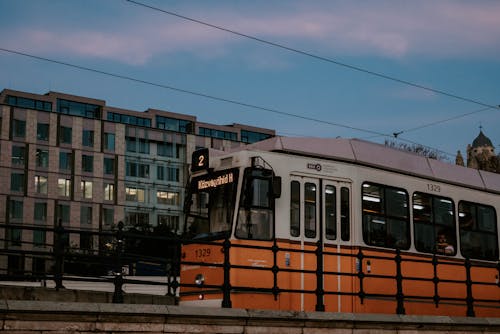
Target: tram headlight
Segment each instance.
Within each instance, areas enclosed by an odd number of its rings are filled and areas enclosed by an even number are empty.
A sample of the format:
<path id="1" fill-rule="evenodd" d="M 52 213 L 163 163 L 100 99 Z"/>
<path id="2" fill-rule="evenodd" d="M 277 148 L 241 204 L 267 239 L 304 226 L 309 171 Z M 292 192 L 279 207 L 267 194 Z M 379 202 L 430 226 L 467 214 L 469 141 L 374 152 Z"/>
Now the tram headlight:
<path id="1" fill-rule="evenodd" d="M 203 274 L 197 274 L 195 278 L 194 283 L 199 287 L 203 286 L 205 280 L 205 276 L 204 278 Z"/>

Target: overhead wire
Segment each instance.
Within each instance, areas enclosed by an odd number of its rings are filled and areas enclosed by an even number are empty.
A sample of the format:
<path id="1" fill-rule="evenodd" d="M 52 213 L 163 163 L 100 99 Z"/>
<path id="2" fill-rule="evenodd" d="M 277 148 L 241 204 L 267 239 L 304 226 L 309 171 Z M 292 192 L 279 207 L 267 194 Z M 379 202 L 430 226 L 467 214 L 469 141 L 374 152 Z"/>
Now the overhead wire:
<path id="1" fill-rule="evenodd" d="M 126 2 L 156 11 L 205 26 L 232 34 L 274 47 L 329 63 L 374 76 L 423 90 L 456 99 L 490 108 L 498 108 L 497 106 L 491 105 L 477 100 L 419 84 L 392 76 L 353 65 L 330 58 L 299 49 L 275 42 L 270 41 L 251 35 L 200 20 L 156 7 L 134 0 L 125 0 Z"/>
<path id="2" fill-rule="evenodd" d="M 30 58 L 52 63 L 90 72 L 121 79 L 156 87 L 175 91 L 200 97 L 253 109 L 270 112 L 276 114 L 314 122 L 348 129 L 375 135 L 388 136 L 387 134 L 371 130 L 347 125 L 302 115 L 286 112 L 271 108 L 221 97 L 176 87 L 171 85 L 157 83 L 120 74 L 105 71 L 61 61 L 13 50 L 0 47 L 0 51 L 23 56 Z"/>

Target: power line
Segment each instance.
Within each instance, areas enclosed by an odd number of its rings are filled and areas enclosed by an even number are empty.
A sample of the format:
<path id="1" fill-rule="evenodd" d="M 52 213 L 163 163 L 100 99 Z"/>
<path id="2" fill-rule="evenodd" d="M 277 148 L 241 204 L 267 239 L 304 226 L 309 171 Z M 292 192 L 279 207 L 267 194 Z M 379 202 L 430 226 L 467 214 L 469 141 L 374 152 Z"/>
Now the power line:
<path id="1" fill-rule="evenodd" d="M 153 10 L 185 20 L 189 21 L 222 31 L 255 41 L 264 44 L 282 49 L 287 51 L 305 56 L 360 72 L 395 82 L 434 93 L 438 94 L 459 100 L 480 105 L 489 108 L 496 108 L 498 107 L 471 98 L 465 97 L 419 84 L 392 76 L 362 68 L 358 66 L 352 65 L 306 51 L 263 39 L 258 37 L 247 34 L 217 25 L 183 15 L 139 2 L 134 0 L 124 0 L 135 5 Z"/>
<path id="2" fill-rule="evenodd" d="M 120 74 L 113 73 L 92 68 L 61 61 L 38 56 L 18 51 L 7 49 L 0 47 L 0 51 L 23 56 L 39 60 L 90 72 L 143 84 L 160 88 L 165 89 L 218 101 L 253 109 L 270 112 L 272 113 L 314 122 L 348 129 L 375 135 L 387 136 L 384 134 L 379 132 L 328 121 L 306 116 L 295 114 L 257 105 L 207 94 L 180 88 L 169 85 L 161 84 L 136 78 Z"/>

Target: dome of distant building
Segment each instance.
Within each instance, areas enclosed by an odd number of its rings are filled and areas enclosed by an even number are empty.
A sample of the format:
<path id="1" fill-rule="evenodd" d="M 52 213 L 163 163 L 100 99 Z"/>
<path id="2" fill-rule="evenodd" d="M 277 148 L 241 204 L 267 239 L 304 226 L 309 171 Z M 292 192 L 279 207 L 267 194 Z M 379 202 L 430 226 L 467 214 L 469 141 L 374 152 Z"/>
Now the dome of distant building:
<path id="1" fill-rule="evenodd" d="M 475 138 L 472 144 L 472 148 L 485 147 L 493 147 L 493 145 L 491 141 L 488 137 L 484 135 L 484 134 L 481 129 L 479 135 Z"/>

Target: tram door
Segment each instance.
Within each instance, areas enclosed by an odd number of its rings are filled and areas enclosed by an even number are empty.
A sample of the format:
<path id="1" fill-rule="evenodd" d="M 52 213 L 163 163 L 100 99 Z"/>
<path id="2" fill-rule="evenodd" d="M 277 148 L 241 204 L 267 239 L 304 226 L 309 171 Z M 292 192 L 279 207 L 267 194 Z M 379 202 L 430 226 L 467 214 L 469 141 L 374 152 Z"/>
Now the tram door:
<path id="1" fill-rule="evenodd" d="M 314 311 L 319 304 L 315 293 L 319 284 L 323 284 L 323 289 L 336 292 L 343 288 L 344 283 L 339 275 L 331 275 L 330 272 L 340 272 L 343 266 L 348 267 L 337 253 L 341 251 L 340 245 L 350 242 L 350 184 L 333 180 L 294 176 L 291 182 L 291 193 L 290 212 L 291 216 L 290 229 L 291 239 L 301 251 L 294 256 L 297 266 L 301 273 L 292 276 L 291 287 L 305 292 L 294 296 L 292 303 L 295 309 Z M 341 309 L 341 296 L 329 294 L 324 296 L 322 303 L 328 306 L 327 310 L 334 311 Z M 316 252 L 320 239 L 323 250 L 323 261 L 318 261 Z M 323 262 L 323 272 L 329 273 L 319 278 L 317 268 Z"/>

